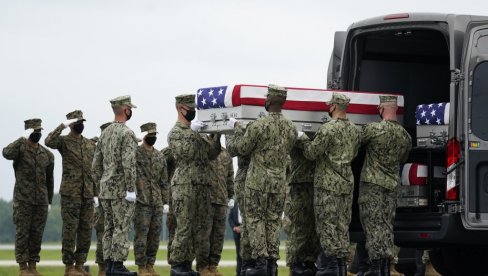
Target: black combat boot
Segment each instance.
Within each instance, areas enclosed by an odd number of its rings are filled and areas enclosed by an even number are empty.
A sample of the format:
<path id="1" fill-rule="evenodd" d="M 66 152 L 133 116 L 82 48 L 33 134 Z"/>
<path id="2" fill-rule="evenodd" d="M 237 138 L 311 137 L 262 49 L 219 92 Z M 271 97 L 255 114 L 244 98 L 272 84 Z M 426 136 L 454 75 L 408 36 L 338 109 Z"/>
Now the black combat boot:
<path id="1" fill-rule="evenodd" d="M 170 272 L 170 276 L 188 276 L 190 272 L 190 271 L 188 268 L 186 263 L 184 262 L 182 263 L 180 263 L 172 264 Z"/>
<path id="2" fill-rule="evenodd" d="M 254 260 L 243 260 L 242 262 L 240 274 L 239 276 L 246 276 L 246 272 L 248 268 L 250 268 L 254 266 Z"/>
<path id="3" fill-rule="evenodd" d="M 304 269 L 303 276 L 314 276 L 316 275 L 317 269 L 315 262 L 305 262 L 304 265 Z"/>
<path id="4" fill-rule="evenodd" d="M 380 259 L 375 259 L 377 260 L 372 260 L 370 266 L 368 270 L 364 275 L 365 276 L 382 276 L 381 272 L 381 268 L 382 260 Z"/>
<path id="5" fill-rule="evenodd" d="M 316 274 L 318 276 L 337 276 L 339 275 L 338 260 L 335 256 L 330 256 L 332 257 L 326 256 L 326 262 L 327 264 L 324 269 L 323 267 L 319 268 L 319 269 Z"/>
<path id="6" fill-rule="evenodd" d="M 302 263 L 292 263 L 290 267 L 290 276 L 303 276 L 305 269 L 306 269 Z"/>
<path id="7" fill-rule="evenodd" d="M 390 259 L 388 258 L 384 258 L 382 259 L 381 260 L 381 275 L 384 276 L 390 276 Z"/>
<path id="8" fill-rule="evenodd" d="M 197 271 L 193 271 L 192 268 L 192 262 L 190 261 L 186 261 L 185 264 L 186 268 L 188 272 L 187 276 L 198 276 L 201 274 Z"/>
<path id="9" fill-rule="evenodd" d="M 105 260 L 106 265 L 105 274 L 106 276 L 110 276 L 112 272 L 113 268 L 113 260 L 107 259 L 109 260 Z"/>
<path id="10" fill-rule="evenodd" d="M 113 276 L 137 276 L 137 274 L 138 273 L 129 271 L 123 264 L 123 262 L 118 261 L 114 261 L 113 264 L 113 266 L 111 274 Z"/>
<path id="11" fill-rule="evenodd" d="M 267 269 L 267 260 L 264 258 L 257 258 L 253 266 L 248 268 L 246 271 L 246 276 L 268 276 Z"/>
<path id="12" fill-rule="evenodd" d="M 347 266 L 345 258 L 337 258 L 338 266 L 338 275 L 343 276 L 347 276 Z"/>
<path id="13" fill-rule="evenodd" d="M 270 276 L 277 276 L 278 274 L 278 269 L 277 260 L 273 259 L 268 259 L 267 262 L 267 275 Z"/>

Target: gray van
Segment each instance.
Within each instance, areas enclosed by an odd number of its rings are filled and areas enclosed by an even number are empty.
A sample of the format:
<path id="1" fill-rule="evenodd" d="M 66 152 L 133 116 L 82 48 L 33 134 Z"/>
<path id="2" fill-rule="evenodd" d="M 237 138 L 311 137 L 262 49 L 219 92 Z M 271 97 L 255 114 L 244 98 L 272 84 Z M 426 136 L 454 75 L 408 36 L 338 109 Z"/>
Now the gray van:
<path id="1" fill-rule="evenodd" d="M 433 265 L 443 275 L 483 275 L 488 273 L 488 225 L 488 16 L 421 13 L 405 13 L 372 18 L 352 24 L 346 32 L 335 33 L 334 49 L 330 60 L 327 79 L 329 88 L 354 91 L 393 92 L 403 94 L 405 99 L 404 116 L 404 126 L 411 135 L 415 144 L 410 156 L 410 161 L 427 164 L 429 169 L 425 205 L 397 208 L 395 226 L 395 243 L 402 247 L 431 249 L 430 254 Z M 449 122 L 444 141 L 431 146 L 420 145 L 415 114 L 416 107 L 420 104 L 450 102 Z M 364 240 L 358 216 L 356 203 L 350 228 L 352 241 Z M 437 166 L 444 167 L 442 182 L 433 177 L 433 168 Z M 357 175 L 361 164 L 360 159 L 354 166 Z M 437 134 L 433 133 L 432 139 L 438 139 Z"/>

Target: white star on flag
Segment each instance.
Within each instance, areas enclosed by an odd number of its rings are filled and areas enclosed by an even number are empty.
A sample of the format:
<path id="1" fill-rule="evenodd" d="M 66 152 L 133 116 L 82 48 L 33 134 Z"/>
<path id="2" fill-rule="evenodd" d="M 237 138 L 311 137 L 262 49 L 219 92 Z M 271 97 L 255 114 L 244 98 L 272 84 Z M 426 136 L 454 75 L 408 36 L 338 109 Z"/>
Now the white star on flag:
<path id="1" fill-rule="evenodd" d="M 211 102 L 212 102 L 212 105 L 216 105 L 217 103 L 217 99 L 215 98 L 213 98 Z"/>
<path id="2" fill-rule="evenodd" d="M 198 91 L 198 96 L 202 96 L 203 91 L 201 90 Z"/>
<path id="3" fill-rule="evenodd" d="M 436 123 L 439 125 L 441 125 L 441 121 L 440 118 L 437 118 Z"/>
<path id="4" fill-rule="evenodd" d="M 213 89 L 209 91 L 208 94 L 209 96 L 213 96 L 214 89 L 213 91 Z"/>
<path id="5" fill-rule="evenodd" d="M 420 120 L 417 120 L 416 123 L 418 125 L 420 125 Z"/>
<path id="6" fill-rule="evenodd" d="M 438 107 L 442 107 L 443 105 L 443 103 L 439 103 L 438 106 Z"/>
<path id="7" fill-rule="evenodd" d="M 425 109 L 423 112 L 422 110 L 421 116 L 422 118 L 425 117 L 426 113 Z"/>
<path id="8" fill-rule="evenodd" d="M 203 100 L 201 102 L 204 107 L 206 104 L 206 100 L 204 97 Z"/>
<path id="9" fill-rule="evenodd" d="M 426 119 L 425 122 L 426 125 L 429 125 L 430 124 L 429 119 Z"/>
<path id="10" fill-rule="evenodd" d="M 428 108 L 432 108 L 433 104 L 429 104 L 428 107 Z"/>
<path id="11" fill-rule="evenodd" d="M 433 110 L 430 112 L 431 116 L 435 116 L 436 112 L 437 111 Z"/>
<path id="12" fill-rule="evenodd" d="M 218 95 L 222 95 L 223 91 L 222 87 L 220 90 L 219 88 Z"/>

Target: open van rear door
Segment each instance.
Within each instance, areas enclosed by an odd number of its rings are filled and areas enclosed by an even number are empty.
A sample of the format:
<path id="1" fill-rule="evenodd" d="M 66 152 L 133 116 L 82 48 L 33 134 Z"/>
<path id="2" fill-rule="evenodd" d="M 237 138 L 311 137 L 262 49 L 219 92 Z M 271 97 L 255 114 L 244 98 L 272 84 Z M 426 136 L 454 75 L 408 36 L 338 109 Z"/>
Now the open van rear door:
<path id="1" fill-rule="evenodd" d="M 463 127 L 465 135 L 464 144 L 465 161 L 464 176 L 459 180 L 464 188 L 464 194 L 465 198 L 463 224 L 468 229 L 488 229 L 488 22 L 479 22 L 475 25 L 471 25 L 468 40 L 465 44 L 464 61 L 462 70 L 464 77 L 462 97 L 464 104 L 464 114 Z"/>
<path id="2" fill-rule="evenodd" d="M 341 63 L 347 32 L 343 31 L 335 32 L 334 39 L 334 46 L 329 63 L 327 78 L 327 87 L 330 89 L 339 89 L 340 73 L 341 67 Z"/>

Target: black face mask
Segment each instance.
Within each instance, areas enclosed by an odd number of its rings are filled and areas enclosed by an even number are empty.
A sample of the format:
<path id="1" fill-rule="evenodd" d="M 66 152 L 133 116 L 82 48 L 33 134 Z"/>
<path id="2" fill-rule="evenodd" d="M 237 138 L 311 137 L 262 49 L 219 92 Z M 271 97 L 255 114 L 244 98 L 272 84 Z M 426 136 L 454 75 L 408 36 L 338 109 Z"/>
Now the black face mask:
<path id="1" fill-rule="evenodd" d="M 75 124 L 73 127 L 73 131 L 79 134 L 81 134 L 82 133 L 84 129 L 84 124 L 82 123 L 78 123 L 80 124 Z"/>
<path id="2" fill-rule="evenodd" d="M 155 136 L 146 136 L 144 140 L 145 140 L 145 141 L 149 146 L 153 146 L 155 143 L 157 139 L 157 137 Z"/>
<path id="3" fill-rule="evenodd" d="M 187 110 L 187 111 L 186 115 L 183 115 L 185 119 L 189 122 L 190 122 L 195 118 L 196 112 L 195 110 Z"/>
<path id="4" fill-rule="evenodd" d="M 29 139 L 30 141 L 34 143 L 38 143 L 42 135 L 42 133 L 38 132 L 34 132 L 30 134 Z"/>
<path id="5" fill-rule="evenodd" d="M 268 113 L 269 112 L 270 102 L 266 101 L 265 104 L 265 109 Z"/>
<path id="6" fill-rule="evenodd" d="M 126 117 L 127 117 L 127 121 L 131 119 L 132 115 L 132 110 L 131 109 L 127 109 L 125 113 Z"/>

